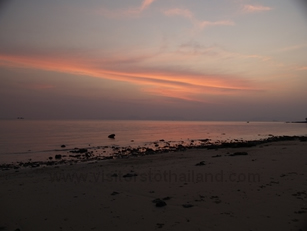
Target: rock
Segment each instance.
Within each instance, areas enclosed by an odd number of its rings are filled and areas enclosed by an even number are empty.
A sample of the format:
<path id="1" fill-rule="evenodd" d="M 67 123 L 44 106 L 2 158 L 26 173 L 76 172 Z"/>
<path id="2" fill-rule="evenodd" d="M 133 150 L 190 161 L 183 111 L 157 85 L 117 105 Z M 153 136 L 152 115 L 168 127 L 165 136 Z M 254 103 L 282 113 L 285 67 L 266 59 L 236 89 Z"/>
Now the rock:
<path id="1" fill-rule="evenodd" d="M 157 224 L 157 228 L 160 228 L 158 229 L 163 228 L 164 224 L 162 223 L 157 223 L 156 226 Z"/>
<path id="2" fill-rule="evenodd" d="M 119 193 L 115 191 L 110 194 L 113 196 L 119 194 Z"/>
<path id="3" fill-rule="evenodd" d="M 307 141 L 307 137 L 299 137 L 299 140 L 302 142 L 306 142 Z"/>
<path id="4" fill-rule="evenodd" d="M 215 200 L 213 201 L 217 204 L 221 203 L 221 201 L 219 197 L 217 196 L 211 196 L 210 199 Z"/>
<path id="5" fill-rule="evenodd" d="M 222 156 L 220 155 L 214 155 L 216 156 L 212 156 L 212 158 L 217 158 Z"/>
<path id="6" fill-rule="evenodd" d="M 156 204 L 156 207 L 163 207 L 167 205 L 165 201 L 164 201 L 159 198 L 157 198 L 151 201 Z"/>
<path id="7" fill-rule="evenodd" d="M 211 139 L 200 139 L 199 141 L 203 142 L 207 142 Z"/>
<path id="8" fill-rule="evenodd" d="M 113 139 L 115 138 L 115 134 L 111 134 L 107 137 Z"/>
<path id="9" fill-rule="evenodd" d="M 202 161 L 196 164 L 194 165 L 197 166 L 201 166 L 205 165 L 205 161 Z"/>
<path id="10" fill-rule="evenodd" d="M 73 153 L 84 153 L 88 152 L 88 149 L 82 148 L 80 149 L 76 149 L 69 152 Z"/>
<path id="11" fill-rule="evenodd" d="M 69 155 L 69 157 L 76 158 L 80 158 L 82 156 L 79 154 L 77 155 Z"/>
<path id="12" fill-rule="evenodd" d="M 156 203 L 162 200 L 159 198 L 157 198 L 151 201 L 154 203 Z"/>
<path id="13" fill-rule="evenodd" d="M 67 146 L 65 145 L 61 145 L 61 148 L 65 148 Z"/>
<path id="14" fill-rule="evenodd" d="M 92 153 L 87 152 L 86 154 L 85 152 L 85 157 L 88 158 L 92 156 Z"/>
<path id="15" fill-rule="evenodd" d="M 191 204 L 183 204 L 182 206 L 185 208 L 190 208 L 194 206 Z"/>
<path id="16" fill-rule="evenodd" d="M 134 177 L 138 175 L 134 173 L 135 174 L 128 173 L 122 176 L 125 178 L 128 177 Z"/>
<path id="17" fill-rule="evenodd" d="M 29 165 L 33 168 L 39 167 L 41 165 L 37 162 L 34 162 Z"/>
<path id="18" fill-rule="evenodd" d="M 163 207 L 167 205 L 165 201 L 161 200 L 156 202 L 156 207 Z"/>
<path id="19" fill-rule="evenodd" d="M 103 159 L 113 159 L 113 156 L 105 156 L 107 157 L 103 157 Z"/>
<path id="20" fill-rule="evenodd" d="M 62 155 L 58 154 L 59 155 L 55 155 L 55 159 L 61 159 L 62 157 Z"/>
<path id="21" fill-rule="evenodd" d="M 299 211 L 293 212 L 297 214 L 302 214 L 307 213 L 306 211 L 301 210 Z"/>
<path id="22" fill-rule="evenodd" d="M 79 149 L 79 153 L 84 153 L 88 152 L 88 149 L 82 148 L 83 149 Z"/>
<path id="23" fill-rule="evenodd" d="M 235 152 L 235 153 L 228 155 L 231 156 L 237 156 L 248 155 L 248 153 L 246 152 Z"/>

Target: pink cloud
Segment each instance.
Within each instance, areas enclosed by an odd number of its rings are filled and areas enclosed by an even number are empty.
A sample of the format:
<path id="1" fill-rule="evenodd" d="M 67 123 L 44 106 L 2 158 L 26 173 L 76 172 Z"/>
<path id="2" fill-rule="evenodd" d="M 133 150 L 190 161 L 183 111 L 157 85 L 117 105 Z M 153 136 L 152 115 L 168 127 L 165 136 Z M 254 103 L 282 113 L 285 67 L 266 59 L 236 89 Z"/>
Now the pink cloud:
<path id="1" fill-rule="evenodd" d="M 268 7 L 260 5 L 244 5 L 243 10 L 243 12 L 250 13 L 255 12 L 270 11 L 273 9 L 270 7 Z"/>
<path id="2" fill-rule="evenodd" d="M 155 0 L 144 0 L 142 4 L 139 8 L 140 11 L 142 11 L 148 8 Z"/>
<path id="3" fill-rule="evenodd" d="M 303 71 L 307 70 L 307 66 L 304 66 L 297 68 L 297 70 Z"/>
<path id="4" fill-rule="evenodd" d="M 196 28 L 201 29 L 206 28 L 204 27 L 223 25 L 224 25 L 228 26 L 236 24 L 233 21 L 229 20 L 211 21 L 202 21 L 198 20 L 190 10 L 186 9 L 174 8 L 175 9 L 170 9 L 163 12 L 166 16 L 181 16 L 188 19 L 194 24 Z"/>
<path id="5" fill-rule="evenodd" d="M 106 8 L 102 8 L 98 10 L 99 13 L 109 18 L 115 18 L 130 17 L 139 16 L 140 13 L 148 8 L 155 0 L 144 0 L 140 6 L 138 7 L 134 7 L 126 9 L 119 9 L 113 10 Z"/>
<path id="6" fill-rule="evenodd" d="M 223 20 L 221 21 L 213 21 L 215 22 L 207 21 L 202 21 L 198 23 L 198 25 L 201 29 L 202 28 L 210 26 L 215 26 L 219 25 L 232 26 L 236 24 L 232 21 L 228 20 Z"/>
<path id="7" fill-rule="evenodd" d="M 126 82 L 137 85 L 146 93 L 187 100 L 198 101 L 202 101 L 205 95 L 219 95 L 223 94 L 232 95 L 244 91 L 258 91 L 259 89 L 248 81 L 236 76 L 212 75 L 204 73 L 199 73 L 190 71 L 174 70 L 140 68 L 136 67 L 132 68 L 127 67 L 118 69 L 117 67 L 104 62 L 100 59 L 88 59 L 88 57 L 79 58 L 67 57 L 60 58 L 56 55 L 47 56 L 41 55 L 18 55 L 0 55 L 0 65 L 5 66 L 14 66 L 26 68 L 40 69 L 48 71 L 53 71 L 78 75 L 82 75 Z M 49 89 L 53 86 L 45 85 L 31 86 L 36 89 Z M 128 58 L 122 57 L 121 59 L 127 60 Z"/>
<path id="8" fill-rule="evenodd" d="M 164 14 L 168 16 L 172 16 L 177 15 L 182 16 L 186 18 L 190 18 L 190 19 L 194 18 L 193 13 L 187 9 L 183 9 L 175 8 L 174 9 L 170 9 L 163 12 Z"/>

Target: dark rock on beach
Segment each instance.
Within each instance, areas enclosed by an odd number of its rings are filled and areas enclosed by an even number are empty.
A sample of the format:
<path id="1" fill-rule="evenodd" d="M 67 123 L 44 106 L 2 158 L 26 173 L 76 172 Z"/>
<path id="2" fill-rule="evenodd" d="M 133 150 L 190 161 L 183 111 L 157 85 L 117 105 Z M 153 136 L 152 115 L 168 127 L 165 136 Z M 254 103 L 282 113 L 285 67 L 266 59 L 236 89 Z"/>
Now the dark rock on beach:
<path id="1" fill-rule="evenodd" d="M 196 164 L 194 165 L 197 166 L 201 166 L 205 165 L 205 161 L 202 161 Z"/>
<path id="2" fill-rule="evenodd" d="M 165 202 L 161 200 L 162 201 L 160 201 L 156 203 L 156 207 L 163 207 L 167 205 L 166 202 Z"/>
<path id="3" fill-rule="evenodd" d="M 133 177 L 138 176 L 137 174 L 133 173 L 134 174 L 130 173 L 128 173 L 122 176 L 125 178 L 129 177 Z"/>
<path id="4" fill-rule="evenodd" d="M 84 153 L 88 152 L 88 149 L 83 148 L 79 149 L 78 148 L 69 152 L 74 153 Z"/>
<path id="5" fill-rule="evenodd" d="M 40 163 L 38 162 L 34 162 L 32 163 L 31 163 L 30 167 L 35 168 L 40 167 Z"/>
<path id="6" fill-rule="evenodd" d="M 157 223 L 156 225 L 158 226 L 156 227 L 160 229 L 163 228 L 164 224 L 162 223 Z"/>
<path id="7" fill-rule="evenodd" d="M 155 198 L 152 202 L 156 204 L 156 207 L 163 207 L 167 205 L 166 202 L 158 198 L 156 200 Z"/>
<path id="8" fill-rule="evenodd" d="M 82 156 L 79 154 L 75 155 L 69 155 L 69 157 L 74 158 L 80 158 Z"/>
<path id="9" fill-rule="evenodd" d="M 211 140 L 209 139 L 200 139 L 199 141 L 203 142 L 207 142 Z"/>
<path id="10" fill-rule="evenodd" d="M 190 208 L 194 206 L 191 204 L 183 204 L 182 206 L 185 208 Z"/>
<path id="11" fill-rule="evenodd" d="M 222 156 L 220 155 L 214 155 L 216 156 L 212 156 L 212 158 L 217 158 Z"/>
<path id="12" fill-rule="evenodd" d="M 157 198 L 151 201 L 154 203 L 156 203 L 162 200 L 159 198 Z"/>
<path id="13" fill-rule="evenodd" d="M 88 152 L 88 149 L 82 148 L 83 149 L 79 149 L 79 153 L 84 153 Z"/>
<path id="14" fill-rule="evenodd" d="M 228 155 L 231 156 L 239 156 L 248 155 L 248 153 L 246 152 L 235 152 L 235 153 Z"/>
<path id="15" fill-rule="evenodd" d="M 111 134 L 107 137 L 113 139 L 115 138 L 115 134 Z"/>
<path id="16" fill-rule="evenodd" d="M 58 154 L 59 155 L 55 155 L 55 159 L 61 159 L 62 157 L 62 155 Z"/>
<path id="17" fill-rule="evenodd" d="M 307 142 L 307 137 L 299 137 L 299 140 L 302 142 Z"/>

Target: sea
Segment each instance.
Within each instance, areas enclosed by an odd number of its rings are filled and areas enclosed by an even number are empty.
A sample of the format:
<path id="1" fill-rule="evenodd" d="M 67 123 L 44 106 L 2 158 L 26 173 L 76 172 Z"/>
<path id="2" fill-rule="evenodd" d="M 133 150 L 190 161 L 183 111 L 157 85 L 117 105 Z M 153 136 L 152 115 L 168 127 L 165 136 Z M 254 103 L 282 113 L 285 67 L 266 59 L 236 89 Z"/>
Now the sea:
<path id="1" fill-rule="evenodd" d="M 135 147 L 144 145 L 162 140 L 178 142 L 179 141 L 183 142 L 192 140 L 209 139 L 213 142 L 237 140 L 258 140 L 267 138 L 271 136 L 295 135 L 302 136 L 307 136 L 307 123 L 301 123 L 237 121 L 236 122 L 224 121 L 138 121 L 134 120 L 122 121 L 100 120 L 37 120 L 18 119 L 14 120 L 0 120 L 0 164 L 31 160 L 46 160 L 50 157 L 60 153 L 64 153 L 75 148 L 82 148 L 107 146 L 118 147 Z M 114 140 L 107 137 L 111 134 L 115 134 Z M 60 146 L 65 145 L 65 148 Z"/>

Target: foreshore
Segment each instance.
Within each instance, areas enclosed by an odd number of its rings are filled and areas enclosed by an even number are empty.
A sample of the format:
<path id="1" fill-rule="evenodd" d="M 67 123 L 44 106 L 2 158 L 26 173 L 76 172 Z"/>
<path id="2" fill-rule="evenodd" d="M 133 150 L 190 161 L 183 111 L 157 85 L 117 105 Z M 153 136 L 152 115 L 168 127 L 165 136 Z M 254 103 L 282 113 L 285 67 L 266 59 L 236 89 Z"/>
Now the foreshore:
<path id="1" fill-rule="evenodd" d="M 210 149 L 229 148 L 252 147 L 258 145 L 272 142 L 296 140 L 303 141 L 307 141 L 307 136 L 277 136 L 269 135 L 269 138 L 254 140 L 232 140 L 222 141 L 224 140 L 212 141 L 209 139 L 202 139 L 182 141 L 166 141 L 163 139 L 149 143 L 144 146 L 133 147 L 129 146 L 125 147 L 105 146 L 90 147 L 67 149 L 63 146 L 65 149 L 59 150 L 54 150 L 55 154 L 44 160 L 29 159 L 26 161 L 15 161 L 0 164 L 0 170 L 6 170 L 24 168 L 36 168 L 46 166 L 52 166 L 72 164 L 104 160 L 115 159 L 124 159 L 133 157 L 137 157 L 162 153 L 175 152 L 196 149 Z M 57 153 L 61 150 L 61 154 Z M 64 150 L 66 153 L 62 154 Z"/>
<path id="2" fill-rule="evenodd" d="M 189 146 L 178 146 L 176 150 L 164 150 L 160 149 L 140 152 L 120 153 L 113 157 L 103 159 L 81 157 L 77 160 L 62 159 L 49 165 L 41 163 L 37 166 L 16 164 L 2 167 L 0 174 L 2 188 L 0 194 L 2 201 L 2 214 L 0 218 L 0 230 L 166 230 L 307 230 L 307 146 L 306 137 L 299 136 L 291 137 L 284 136 L 258 141 L 223 142 L 216 144 L 205 142 Z"/>

